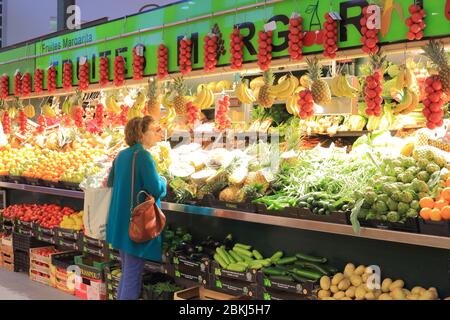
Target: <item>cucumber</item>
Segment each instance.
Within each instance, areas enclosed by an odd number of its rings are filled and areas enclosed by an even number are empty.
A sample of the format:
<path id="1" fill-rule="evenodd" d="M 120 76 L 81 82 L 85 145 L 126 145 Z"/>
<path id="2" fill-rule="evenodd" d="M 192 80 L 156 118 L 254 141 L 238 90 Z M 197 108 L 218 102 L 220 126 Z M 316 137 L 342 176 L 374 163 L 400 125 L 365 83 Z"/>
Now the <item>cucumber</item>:
<path id="1" fill-rule="evenodd" d="M 265 259 L 263 260 L 253 260 L 256 262 L 261 263 L 264 267 L 268 267 L 272 264 L 270 260 L 271 259 Z"/>
<path id="2" fill-rule="evenodd" d="M 236 264 L 244 266 L 245 266 L 247 269 L 249 265 L 247 264 L 249 263 L 244 262 L 237 262 Z"/>
<path id="3" fill-rule="evenodd" d="M 230 264 L 236 264 L 238 262 L 228 251 L 224 249 L 225 254 L 226 254 L 230 261 Z"/>
<path id="4" fill-rule="evenodd" d="M 294 264 L 297 266 L 309 269 L 314 270 L 318 272 L 322 273 L 322 275 L 330 275 L 329 270 L 326 269 L 322 266 L 318 264 L 310 262 L 300 261 L 298 261 Z"/>
<path id="5" fill-rule="evenodd" d="M 279 259 L 276 263 L 276 265 L 286 265 L 291 264 L 297 261 L 297 257 L 295 256 L 291 257 L 287 257 Z"/>
<path id="6" fill-rule="evenodd" d="M 214 256 L 214 260 L 219 263 L 219 264 L 222 268 L 226 268 L 228 265 L 217 252 Z"/>
<path id="7" fill-rule="evenodd" d="M 281 251 L 277 251 L 270 259 L 271 261 L 275 263 L 276 262 L 283 257 L 283 252 Z"/>
<path id="8" fill-rule="evenodd" d="M 244 266 L 239 264 L 229 264 L 226 268 L 226 270 L 237 272 L 244 272 L 248 269 Z"/>
<path id="9" fill-rule="evenodd" d="M 244 260 L 244 262 L 249 263 L 253 262 L 255 260 L 247 256 L 241 256 Z"/>
<path id="10" fill-rule="evenodd" d="M 258 260 L 263 260 L 264 258 L 257 250 L 253 250 L 252 252 L 254 257 Z"/>
<path id="11" fill-rule="evenodd" d="M 242 262 L 245 260 L 238 255 L 238 254 L 231 250 L 228 251 L 228 252 L 234 259 L 235 260 L 237 261 L 235 262 Z"/>
<path id="12" fill-rule="evenodd" d="M 322 276 L 322 274 L 314 271 L 308 270 L 306 270 L 295 268 L 291 271 L 301 277 L 312 280 L 316 281 L 320 279 Z"/>
<path id="13" fill-rule="evenodd" d="M 250 258 L 254 257 L 253 256 L 253 253 L 246 249 L 244 249 L 240 247 L 235 246 L 232 250 L 236 252 L 242 256 L 246 256 Z"/>
<path id="14" fill-rule="evenodd" d="M 301 283 L 302 283 L 306 282 L 311 281 L 311 280 L 300 276 L 294 273 L 290 273 L 290 274 L 295 281 Z"/>
<path id="15" fill-rule="evenodd" d="M 228 257 L 228 256 L 223 248 L 218 247 L 217 249 L 216 247 L 216 251 L 227 264 L 230 264 L 231 261 L 230 260 Z"/>
<path id="16" fill-rule="evenodd" d="M 310 262 L 319 263 L 326 263 L 327 261 L 327 259 L 323 257 L 318 257 L 305 254 L 301 253 L 297 253 L 296 256 L 298 259 Z"/>
<path id="17" fill-rule="evenodd" d="M 269 276 L 269 279 L 275 281 L 285 281 L 289 282 L 294 280 L 292 276 L 288 275 L 282 275 L 276 276 L 276 275 L 274 276 Z"/>
<path id="18" fill-rule="evenodd" d="M 278 269 L 279 268 L 268 267 L 264 267 L 266 268 L 262 268 L 262 272 L 266 275 L 271 276 L 279 276 L 286 275 L 287 273 L 286 271 Z"/>
<path id="19" fill-rule="evenodd" d="M 251 269 L 255 269 L 258 270 L 262 268 L 264 266 L 259 262 L 253 261 L 253 262 L 249 264 L 249 268 Z"/>
<path id="20" fill-rule="evenodd" d="M 252 246 L 239 243 L 236 243 L 234 247 L 239 247 L 246 250 L 250 250 L 252 247 Z"/>

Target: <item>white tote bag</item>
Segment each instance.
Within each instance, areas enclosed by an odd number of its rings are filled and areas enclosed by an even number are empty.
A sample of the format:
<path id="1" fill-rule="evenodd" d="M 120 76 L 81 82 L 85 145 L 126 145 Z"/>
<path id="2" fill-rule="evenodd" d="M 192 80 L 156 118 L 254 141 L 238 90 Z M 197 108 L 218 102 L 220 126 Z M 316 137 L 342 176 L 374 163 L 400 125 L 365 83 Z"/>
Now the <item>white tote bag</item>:
<path id="1" fill-rule="evenodd" d="M 100 240 L 106 240 L 106 227 L 112 194 L 112 188 L 86 188 L 84 191 L 85 196 L 84 203 L 84 215 L 83 219 L 85 230 L 85 235 L 92 238 Z"/>

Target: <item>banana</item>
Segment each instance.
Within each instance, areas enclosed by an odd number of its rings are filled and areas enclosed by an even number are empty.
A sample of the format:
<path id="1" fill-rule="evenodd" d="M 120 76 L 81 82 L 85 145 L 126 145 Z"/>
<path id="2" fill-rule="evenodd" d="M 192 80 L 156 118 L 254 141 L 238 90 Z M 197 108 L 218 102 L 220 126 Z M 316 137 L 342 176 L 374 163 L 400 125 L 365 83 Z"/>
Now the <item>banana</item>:
<path id="1" fill-rule="evenodd" d="M 141 92 L 139 92 L 132 107 L 138 110 L 142 110 L 145 106 L 145 102 L 146 98 L 144 94 Z"/>
<path id="2" fill-rule="evenodd" d="M 406 87 L 411 88 L 415 83 L 416 82 L 414 73 L 412 71 L 410 68 L 406 67 L 404 73 Z"/>
<path id="3" fill-rule="evenodd" d="M 49 104 L 45 104 L 42 108 L 42 113 L 43 115 L 51 118 L 55 118 L 57 116 L 55 112 L 51 107 Z M 11 112 L 10 113 L 11 115 Z"/>
<path id="4" fill-rule="evenodd" d="M 174 105 L 172 100 L 171 102 L 168 95 L 164 95 L 162 99 L 162 103 L 165 108 L 168 109 L 174 108 Z"/>
<path id="5" fill-rule="evenodd" d="M 406 89 L 402 100 L 393 112 L 394 115 L 400 114 L 403 111 L 409 108 L 411 105 L 413 101 L 413 98 L 411 92 L 407 89 Z"/>
<path id="6" fill-rule="evenodd" d="M 302 77 L 301 75 L 300 82 L 299 80 L 301 86 L 305 87 L 303 88 L 307 88 L 309 89 L 311 87 L 312 83 L 312 81 L 308 75 L 303 75 Z"/>
<path id="7" fill-rule="evenodd" d="M 198 108 L 203 109 L 206 101 L 207 99 L 207 88 L 206 88 L 197 93 L 197 95 L 194 101 L 193 100 L 193 105 L 197 106 Z"/>
<path id="8" fill-rule="evenodd" d="M 402 90 L 405 86 L 405 70 L 403 66 L 400 69 L 400 71 L 397 77 L 396 86 L 395 84 L 395 89 L 400 90 Z"/>
<path id="9" fill-rule="evenodd" d="M 257 88 L 261 87 L 265 84 L 264 77 L 261 76 L 256 78 L 250 81 L 250 87 L 254 93 L 256 89 Z"/>
<path id="10" fill-rule="evenodd" d="M 408 114 L 414 111 L 418 107 L 420 100 L 419 95 L 414 91 L 408 88 L 409 95 L 410 95 L 412 100 L 410 106 L 402 111 L 401 114 Z"/>
<path id="11" fill-rule="evenodd" d="M 215 87 L 215 92 L 219 93 L 225 90 L 230 90 L 232 86 L 232 83 L 230 81 L 224 80 L 222 80 L 218 82 Z"/>
<path id="12" fill-rule="evenodd" d="M 297 113 L 297 105 L 296 107 L 297 100 L 297 96 L 295 95 L 293 95 L 287 99 L 286 102 L 286 108 L 288 113 L 292 115 L 296 115 Z"/>
<path id="13" fill-rule="evenodd" d="M 214 93 L 216 86 L 216 82 L 210 82 L 209 84 L 208 82 L 207 88 L 213 91 Z"/>
<path id="14" fill-rule="evenodd" d="M 277 85 L 271 86 L 269 89 L 269 94 L 279 97 L 280 97 L 286 94 L 287 91 L 289 91 L 291 83 L 290 83 L 286 77 L 284 78 L 280 78 Z"/>
<path id="15" fill-rule="evenodd" d="M 212 90 L 208 89 L 207 91 L 206 89 L 207 98 L 204 105 L 204 108 L 201 109 L 204 109 L 211 107 L 214 103 L 215 99 L 215 98 L 214 94 Z"/>
<path id="16" fill-rule="evenodd" d="M 339 89 L 339 85 L 338 85 L 340 80 L 339 78 L 339 74 L 332 79 L 330 87 L 332 95 L 337 97 L 341 97 L 342 95 Z"/>
<path id="17" fill-rule="evenodd" d="M 244 83 L 239 83 L 236 87 L 235 92 L 238 99 L 243 103 L 248 104 L 252 103 L 256 101 L 256 99 L 252 92 L 251 91 L 247 86 L 247 83 L 242 82 Z"/>
<path id="18" fill-rule="evenodd" d="M 142 117 L 142 113 L 141 113 L 140 109 L 133 107 L 129 109 L 127 116 L 128 120 L 132 120 L 134 118 L 138 117 Z"/>
<path id="19" fill-rule="evenodd" d="M 111 96 L 106 99 L 106 106 L 108 110 L 116 114 L 121 112 L 121 109 L 119 105 L 118 105 L 116 100 L 114 96 Z"/>
<path id="20" fill-rule="evenodd" d="M 342 94 L 346 97 L 355 98 L 358 91 L 357 89 L 351 86 L 347 79 L 345 75 L 341 75 L 340 78 L 340 86 Z"/>

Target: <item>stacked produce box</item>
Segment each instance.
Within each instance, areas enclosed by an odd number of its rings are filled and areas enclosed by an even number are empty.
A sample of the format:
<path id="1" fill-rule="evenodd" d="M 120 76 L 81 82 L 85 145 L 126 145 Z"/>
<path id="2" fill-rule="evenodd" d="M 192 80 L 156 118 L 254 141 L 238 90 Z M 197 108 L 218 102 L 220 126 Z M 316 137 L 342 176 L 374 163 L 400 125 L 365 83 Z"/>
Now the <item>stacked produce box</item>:
<path id="1" fill-rule="evenodd" d="M 109 260 L 89 255 L 75 256 L 75 264 L 80 268 L 80 275 L 77 275 L 76 280 L 76 296 L 86 300 L 106 300 L 106 287 L 104 271 L 105 266 L 110 264 Z"/>
<path id="2" fill-rule="evenodd" d="M 106 299 L 109 300 L 117 300 L 117 296 L 119 284 L 120 279 L 122 274 L 120 266 L 121 265 L 116 264 L 109 266 L 105 266 L 104 271 L 105 275 L 106 293 Z"/>
<path id="3" fill-rule="evenodd" d="M 51 284 L 58 289 L 65 292 L 70 294 L 75 295 L 76 283 L 76 276 L 75 257 L 80 253 L 76 251 L 69 251 L 51 255 Z"/>
<path id="4" fill-rule="evenodd" d="M 4 234 L 1 238 L 1 267 L 6 270 L 10 271 L 14 271 L 14 255 L 13 244 L 12 235 L 8 235 Z"/>
<path id="5" fill-rule="evenodd" d="M 39 282 L 47 285 L 51 285 L 51 255 L 58 252 L 57 251 L 54 246 L 48 246 L 46 247 L 30 248 L 29 255 L 29 271 L 30 279 L 33 281 Z"/>

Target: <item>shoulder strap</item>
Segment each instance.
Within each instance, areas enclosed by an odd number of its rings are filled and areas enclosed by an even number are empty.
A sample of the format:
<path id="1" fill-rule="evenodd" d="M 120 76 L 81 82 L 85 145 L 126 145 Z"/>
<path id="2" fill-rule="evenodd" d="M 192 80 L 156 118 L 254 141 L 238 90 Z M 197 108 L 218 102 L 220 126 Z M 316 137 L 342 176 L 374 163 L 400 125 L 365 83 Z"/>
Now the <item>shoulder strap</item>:
<path id="1" fill-rule="evenodd" d="M 134 211 L 133 210 L 134 198 L 134 185 L 135 167 L 135 162 L 137 155 L 139 152 L 139 150 L 138 150 L 133 153 L 132 167 L 131 184 L 131 194 L 130 198 L 131 198 L 130 208 L 130 212 Z"/>

